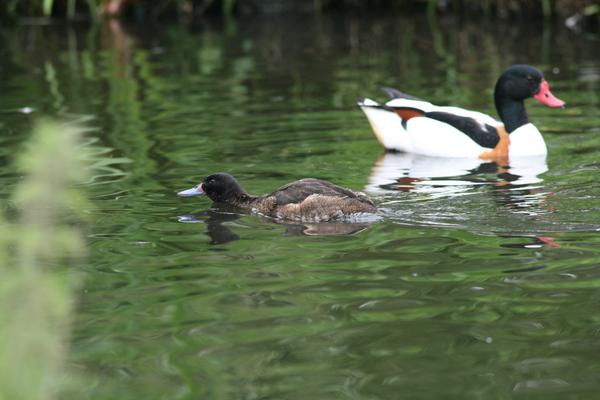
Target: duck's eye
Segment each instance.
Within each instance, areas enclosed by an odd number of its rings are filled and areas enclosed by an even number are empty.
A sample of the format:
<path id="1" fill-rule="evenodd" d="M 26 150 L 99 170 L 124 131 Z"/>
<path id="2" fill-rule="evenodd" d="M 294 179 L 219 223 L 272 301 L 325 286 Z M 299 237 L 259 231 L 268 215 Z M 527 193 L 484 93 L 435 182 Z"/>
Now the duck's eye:
<path id="1" fill-rule="evenodd" d="M 532 76 L 528 75 L 527 77 L 526 75 L 526 79 L 531 82 L 532 81 L 534 80 Z"/>

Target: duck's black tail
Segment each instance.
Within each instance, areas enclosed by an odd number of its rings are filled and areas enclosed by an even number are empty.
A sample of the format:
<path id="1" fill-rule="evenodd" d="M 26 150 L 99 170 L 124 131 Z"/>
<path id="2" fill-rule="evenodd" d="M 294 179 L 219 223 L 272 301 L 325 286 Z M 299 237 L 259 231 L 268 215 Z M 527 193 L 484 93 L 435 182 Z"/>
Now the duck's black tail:
<path id="1" fill-rule="evenodd" d="M 381 90 L 385 92 L 388 96 L 390 99 L 394 99 L 399 98 L 413 100 L 422 100 L 418 98 L 400 91 L 394 88 L 388 87 L 382 87 Z"/>

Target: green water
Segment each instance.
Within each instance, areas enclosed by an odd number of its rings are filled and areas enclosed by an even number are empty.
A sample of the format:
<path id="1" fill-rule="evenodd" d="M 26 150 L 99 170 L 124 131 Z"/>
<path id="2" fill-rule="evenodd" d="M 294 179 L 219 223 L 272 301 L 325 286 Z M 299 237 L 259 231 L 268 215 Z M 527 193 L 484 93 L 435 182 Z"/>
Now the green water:
<path id="1" fill-rule="evenodd" d="M 84 123 L 95 162 L 95 177 L 86 186 L 96 208 L 86 211 L 92 223 L 88 231 L 89 257 L 72 336 L 68 366 L 83 382 L 81 398 L 109 399 L 590 399 L 600 391 L 600 233 L 600 161 L 600 36 L 567 31 L 560 23 L 428 20 L 423 16 L 366 18 L 322 16 L 203 22 L 195 25 L 120 26 L 116 21 L 102 26 L 26 24 L 0 30 L 0 197 L 7 199 L 19 178 L 11 164 L 38 116 L 49 115 Z M 493 164 L 459 164 L 382 152 L 355 100 L 364 94 L 382 100 L 379 86 L 392 86 L 432 101 L 463 106 L 495 114 L 491 100 L 494 81 L 505 66 L 519 61 L 543 68 L 554 94 L 569 104 L 563 111 L 528 102 L 529 117 L 544 134 L 550 155 L 529 165 L 500 168 Z M 371 193 L 382 212 L 374 223 L 307 226 L 287 225 L 211 207 L 207 199 L 180 199 L 174 194 L 216 171 L 229 171 L 252 193 L 262 194 L 298 178 L 312 176 Z"/>

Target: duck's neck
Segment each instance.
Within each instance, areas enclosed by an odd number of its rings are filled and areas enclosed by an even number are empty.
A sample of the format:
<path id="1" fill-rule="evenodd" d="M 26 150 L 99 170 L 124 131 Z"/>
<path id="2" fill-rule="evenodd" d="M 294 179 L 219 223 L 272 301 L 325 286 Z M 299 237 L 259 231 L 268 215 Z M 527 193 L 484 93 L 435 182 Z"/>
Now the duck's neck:
<path id="1" fill-rule="evenodd" d="M 242 192 L 230 198 L 226 202 L 229 204 L 237 207 L 244 208 L 252 207 L 254 202 L 256 202 L 259 197 L 251 195 L 245 192 Z"/>
<path id="2" fill-rule="evenodd" d="M 524 100 L 516 100 L 512 99 L 500 92 L 496 91 L 495 96 L 495 106 L 507 132 L 510 133 L 529 122 L 523 101 Z"/>

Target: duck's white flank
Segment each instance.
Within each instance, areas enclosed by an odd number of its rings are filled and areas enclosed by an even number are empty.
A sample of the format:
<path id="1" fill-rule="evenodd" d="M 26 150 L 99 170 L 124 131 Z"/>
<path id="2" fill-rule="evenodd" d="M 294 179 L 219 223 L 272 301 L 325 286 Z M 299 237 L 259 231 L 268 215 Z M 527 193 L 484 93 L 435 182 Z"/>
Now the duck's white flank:
<path id="1" fill-rule="evenodd" d="M 429 156 L 442 157 L 479 157 L 490 149 L 479 145 L 463 132 L 446 123 L 430 118 L 418 116 L 408 119 L 403 126 L 401 117 L 392 111 L 385 109 L 385 106 L 414 108 L 426 112 L 444 112 L 471 118 L 481 124 L 486 124 L 495 127 L 501 127 L 503 123 L 485 114 L 456 107 L 442 107 L 423 101 L 404 99 L 394 99 L 390 101 L 383 107 L 371 99 L 364 99 L 358 104 L 365 114 L 378 140 L 386 149 Z M 531 156 L 544 155 L 548 152 L 545 143 L 540 133 L 533 124 L 529 123 L 520 127 L 510 134 L 509 155 L 514 156 Z"/>

